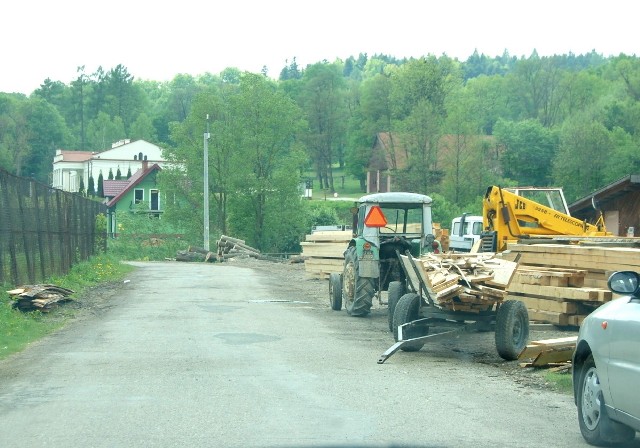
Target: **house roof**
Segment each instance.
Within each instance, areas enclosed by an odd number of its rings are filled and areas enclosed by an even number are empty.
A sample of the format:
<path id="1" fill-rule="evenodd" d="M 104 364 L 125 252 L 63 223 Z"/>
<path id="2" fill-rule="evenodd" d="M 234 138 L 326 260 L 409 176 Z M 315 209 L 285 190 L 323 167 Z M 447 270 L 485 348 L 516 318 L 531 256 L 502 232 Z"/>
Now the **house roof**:
<path id="1" fill-rule="evenodd" d="M 640 191 L 640 174 L 631 175 L 631 174 L 609 184 L 602 188 L 576 201 L 569 205 L 569 209 L 572 214 L 576 214 L 586 209 L 592 209 L 592 197 L 595 202 L 609 201 L 630 192 Z"/>
<path id="2" fill-rule="evenodd" d="M 86 161 L 91 159 L 93 155 L 97 154 L 97 153 L 89 151 L 62 150 L 61 150 L 59 154 L 62 156 L 62 161 L 69 162 L 81 162 Z"/>
<path id="3" fill-rule="evenodd" d="M 103 180 L 103 186 L 104 196 L 110 198 L 117 196 L 120 192 L 126 188 L 129 183 L 129 180 Z"/>
<path id="4" fill-rule="evenodd" d="M 107 202 L 107 207 L 113 207 L 124 196 L 132 189 L 145 179 L 150 174 L 155 171 L 160 171 L 161 167 L 155 162 L 152 166 L 148 167 L 144 167 L 136 172 L 126 181 L 127 183 L 122 190 L 117 193 L 114 197 Z M 106 191 L 104 196 L 107 196 Z"/>

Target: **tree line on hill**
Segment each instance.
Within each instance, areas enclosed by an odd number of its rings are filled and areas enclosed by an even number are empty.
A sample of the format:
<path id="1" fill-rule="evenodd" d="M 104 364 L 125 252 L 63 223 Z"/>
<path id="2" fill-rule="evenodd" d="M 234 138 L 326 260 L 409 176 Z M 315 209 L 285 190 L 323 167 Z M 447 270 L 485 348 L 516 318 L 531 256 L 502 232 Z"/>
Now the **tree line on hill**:
<path id="1" fill-rule="evenodd" d="M 640 171 L 640 59 L 623 54 L 606 58 L 598 54 L 514 57 L 507 53 L 493 58 L 476 52 L 465 61 L 435 55 L 400 60 L 386 55 L 365 55 L 299 67 L 295 58 L 282 69 L 276 81 L 265 73 L 244 73 L 229 67 L 217 75 L 178 75 L 168 83 L 135 79 L 124 66 L 89 73 L 79 66 L 77 78 L 68 84 L 47 79 L 30 96 L 0 93 L 0 168 L 47 182 L 56 148 L 99 151 L 124 138 L 147 140 L 165 148 L 165 159 L 181 163 L 187 171 L 163 170 L 160 179 L 176 207 L 173 219 L 197 230 L 198 220 L 179 207 L 201 208 L 203 201 L 203 137 L 209 131 L 209 193 L 215 230 L 228 234 L 241 231 L 244 239 L 259 249 L 282 247 L 289 235 L 270 230 L 298 213 L 298 186 L 303 172 L 313 170 L 320 188 L 335 191 L 333 171 L 337 165 L 364 185 L 373 143 L 379 133 L 395 136 L 404 161 L 395 172 L 400 189 L 428 194 L 436 198 L 435 214 L 444 222 L 461 211 L 479 211 L 482 195 L 488 185 L 563 186 L 569 202 L 625 175 Z"/>

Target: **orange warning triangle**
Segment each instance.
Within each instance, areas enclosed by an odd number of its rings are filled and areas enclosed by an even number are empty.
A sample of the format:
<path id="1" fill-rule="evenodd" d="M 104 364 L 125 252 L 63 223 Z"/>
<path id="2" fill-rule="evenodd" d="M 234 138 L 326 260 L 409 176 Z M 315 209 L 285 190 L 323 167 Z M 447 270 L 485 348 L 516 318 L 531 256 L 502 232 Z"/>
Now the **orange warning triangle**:
<path id="1" fill-rule="evenodd" d="M 387 222 L 386 218 L 380 207 L 376 205 L 371 208 L 368 214 L 365 219 L 364 224 L 369 227 L 382 227 L 386 226 Z"/>

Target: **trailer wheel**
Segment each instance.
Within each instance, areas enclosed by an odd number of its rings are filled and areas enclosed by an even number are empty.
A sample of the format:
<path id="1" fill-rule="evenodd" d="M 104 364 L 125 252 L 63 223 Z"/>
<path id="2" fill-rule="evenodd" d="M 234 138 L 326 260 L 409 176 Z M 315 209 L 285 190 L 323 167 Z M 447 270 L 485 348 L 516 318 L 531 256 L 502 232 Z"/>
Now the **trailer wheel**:
<path id="1" fill-rule="evenodd" d="M 345 256 L 345 262 L 342 279 L 342 296 L 346 310 L 351 316 L 363 316 L 369 314 L 372 304 L 372 299 L 375 293 L 375 286 L 373 278 L 360 277 L 356 248 L 352 246 L 347 249 Z"/>
<path id="2" fill-rule="evenodd" d="M 389 330 L 393 332 L 393 317 L 396 306 L 399 300 L 405 293 L 405 287 L 404 282 L 394 281 L 389 283 L 388 290 L 388 318 Z"/>
<path id="3" fill-rule="evenodd" d="M 518 359 L 519 355 L 526 346 L 529 336 L 529 322 L 527 310 L 523 302 L 516 300 L 506 300 L 499 306 L 496 318 L 495 341 L 498 354 L 504 359 L 509 361 Z"/>
<path id="4" fill-rule="evenodd" d="M 413 321 L 419 318 L 420 303 L 421 297 L 415 293 L 408 293 L 399 298 L 393 314 L 393 327 L 394 339 L 398 342 L 398 327 L 405 324 Z M 404 330 L 403 339 L 409 339 L 415 337 L 428 335 L 428 327 L 415 327 Z M 406 344 L 401 347 L 401 351 L 412 352 L 419 351 L 425 344 L 419 341 L 418 343 Z"/>
<path id="5" fill-rule="evenodd" d="M 342 279 L 340 273 L 331 273 L 329 280 L 329 295 L 330 305 L 333 310 L 338 311 L 342 310 Z"/>

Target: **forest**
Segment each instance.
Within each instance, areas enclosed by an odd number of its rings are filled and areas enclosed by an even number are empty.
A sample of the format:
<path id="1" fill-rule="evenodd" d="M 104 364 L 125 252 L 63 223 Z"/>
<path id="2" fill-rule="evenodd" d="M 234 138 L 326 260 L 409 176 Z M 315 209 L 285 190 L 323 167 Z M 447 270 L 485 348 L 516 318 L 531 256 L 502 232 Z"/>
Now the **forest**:
<path id="1" fill-rule="evenodd" d="M 640 60 L 634 54 L 605 57 L 595 52 L 540 57 L 535 51 L 528 57 L 501 56 L 492 58 L 476 52 L 464 61 L 436 55 L 405 59 L 380 54 L 351 56 L 345 60 L 323 61 L 300 68 L 293 57 L 274 79 L 264 73 L 249 73 L 230 67 L 218 74 L 177 74 L 170 82 L 140 81 L 122 65 L 90 73 L 78 66 L 76 79 L 68 83 L 47 79 L 30 95 L 0 93 L 0 168 L 49 184 L 55 149 L 102 151 L 119 139 L 143 139 L 163 147 L 166 159 L 180 163 L 186 170 L 163 170 L 161 177 L 168 207 L 166 218 L 197 233 L 199 222 L 187 212 L 202 207 L 203 134 L 209 130 L 209 179 L 213 232 L 242 234 L 255 247 L 285 250 L 303 229 L 295 227 L 283 231 L 281 223 L 295 221 L 300 212 L 298 185 L 304 173 L 312 172 L 320 188 L 334 191 L 334 170 L 339 168 L 359 182 L 363 192 L 372 148 L 379 132 L 394 136 L 405 163 L 394 168 L 398 189 L 427 194 L 435 199 L 434 213 L 444 219 L 464 211 L 479 212 L 480 198 L 488 186 L 562 186 L 569 203 L 628 174 L 640 173 Z"/>

